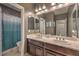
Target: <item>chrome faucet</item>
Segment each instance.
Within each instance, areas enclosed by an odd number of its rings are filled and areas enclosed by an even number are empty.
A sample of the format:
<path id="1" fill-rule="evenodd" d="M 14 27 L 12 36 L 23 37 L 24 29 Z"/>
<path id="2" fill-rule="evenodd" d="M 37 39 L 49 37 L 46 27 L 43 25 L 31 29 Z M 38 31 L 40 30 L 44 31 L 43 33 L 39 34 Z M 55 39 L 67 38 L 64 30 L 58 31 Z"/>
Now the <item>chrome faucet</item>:
<path id="1" fill-rule="evenodd" d="M 61 37 L 61 34 L 60 36 L 55 38 L 58 40 L 63 40 L 65 39 Z"/>

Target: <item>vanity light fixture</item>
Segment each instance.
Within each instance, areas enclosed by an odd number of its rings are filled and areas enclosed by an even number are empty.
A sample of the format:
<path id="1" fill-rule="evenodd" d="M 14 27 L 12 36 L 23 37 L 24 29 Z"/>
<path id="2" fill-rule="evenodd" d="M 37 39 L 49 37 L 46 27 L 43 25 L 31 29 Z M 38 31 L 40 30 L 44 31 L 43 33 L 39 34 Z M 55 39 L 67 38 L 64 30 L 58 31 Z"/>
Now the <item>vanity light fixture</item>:
<path id="1" fill-rule="evenodd" d="M 68 5 L 70 3 L 65 3 L 65 5 Z"/>
<path id="2" fill-rule="evenodd" d="M 52 6 L 56 4 L 55 3 L 51 3 Z"/>
<path id="3" fill-rule="evenodd" d="M 53 9 L 54 11 L 56 8 L 56 6 L 54 6 Z"/>
<path id="4" fill-rule="evenodd" d="M 42 10 L 40 6 L 39 9 L 40 10 Z"/>
<path id="5" fill-rule="evenodd" d="M 64 4 L 59 4 L 58 6 L 60 9 L 63 5 Z"/>
<path id="6" fill-rule="evenodd" d="M 45 3 L 43 6 L 43 9 L 46 9 Z"/>

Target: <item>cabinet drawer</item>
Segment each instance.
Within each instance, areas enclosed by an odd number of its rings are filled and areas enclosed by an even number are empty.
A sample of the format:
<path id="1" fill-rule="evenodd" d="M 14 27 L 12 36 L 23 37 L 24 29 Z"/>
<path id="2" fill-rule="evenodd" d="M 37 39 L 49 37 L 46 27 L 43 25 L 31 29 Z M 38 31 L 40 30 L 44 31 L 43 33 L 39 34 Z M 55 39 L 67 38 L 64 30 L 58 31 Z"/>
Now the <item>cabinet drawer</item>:
<path id="1" fill-rule="evenodd" d="M 56 53 L 56 52 L 45 49 L 45 56 L 62 56 L 62 54 Z"/>
<path id="2" fill-rule="evenodd" d="M 75 56 L 79 55 L 79 51 L 74 50 L 67 48 L 56 45 L 52 44 L 44 43 L 46 44 L 44 44 L 46 49 L 48 49 L 52 51 L 54 51 L 63 55 L 73 56 L 77 55 Z"/>
<path id="3" fill-rule="evenodd" d="M 29 43 L 31 43 L 35 45 L 43 47 L 41 46 L 43 46 L 43 42 L 38 41 L 30 39 L 28 39 Z"/>

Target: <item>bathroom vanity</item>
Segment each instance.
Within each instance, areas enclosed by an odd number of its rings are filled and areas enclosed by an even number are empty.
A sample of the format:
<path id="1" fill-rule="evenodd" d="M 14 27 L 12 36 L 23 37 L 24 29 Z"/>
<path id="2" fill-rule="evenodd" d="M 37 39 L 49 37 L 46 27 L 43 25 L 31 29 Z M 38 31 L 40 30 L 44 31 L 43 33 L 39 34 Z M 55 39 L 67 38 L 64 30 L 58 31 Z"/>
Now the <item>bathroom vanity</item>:
<path id="1" fill-rule="evenodd" d="M 49 38 L 41 37 L 43 38 L 34 37 L 30 35 L 28 37 L 27 35 L 28 48 L 27 52 L 34 56 L 78 56 L 79 54 L 79 48 L 78 44 L 79 40 L 72 40 L 74 41 L 70 40 L 64 41 L 57 40 L 53 40 L 56 38 Z"/>
<path id="2" fill-rule="evenodd" d="M 34 21 L 34 28 L 32 28 L 33 26 L 32 26 L 30 22 L 28 25 L 31 25 L 31 26 L 28 26 L 28 31 L 29 29 L 31 34 L 31 30 L 33 31 L 34 29 L 34 31 L 32 34 L 28 35 L 27 36 L 27 44 L 28 48 L 27 48 L 28 50 L 26 51 L 32 55 L 37 56 L 78 56 L 79 54 L 79 38 L 78 40 L 79 36 L 79 27 L 78 25 L 79 21 L 78 17 L 79 19 L 79 12 L 78 14 L 79 8 L 79 6 L 78 6 L 74 4 L 67 7 L 64 7 L 50 12 L 43 14 L 37 15 L 37 17 L 33 17 L 34 19 L 32 23 L 33 23 Z M 38 36 L 40 35 L 37 35 L 35 33 L 39 33 L 42 35 Z M 50 36 L 45 36 L 47 35 L 52 35 Z M 35 35 L 31 35 L 34 33 L 35 34 Z M 29 19 L 28 19 L 29 21 L 31 20 Z M 38 22 L 35 21 L 38 20 Z M 39 26 L 36 26 L 37 25 Z M 38 30 L 40 31 L 37 31 Z"/>

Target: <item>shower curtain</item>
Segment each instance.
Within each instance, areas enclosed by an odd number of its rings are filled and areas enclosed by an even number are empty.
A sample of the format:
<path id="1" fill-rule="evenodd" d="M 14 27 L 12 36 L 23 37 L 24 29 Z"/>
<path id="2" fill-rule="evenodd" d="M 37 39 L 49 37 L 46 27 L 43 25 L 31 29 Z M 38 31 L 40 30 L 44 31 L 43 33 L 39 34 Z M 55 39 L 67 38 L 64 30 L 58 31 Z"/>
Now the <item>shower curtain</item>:
<path id="1" fill-rule="evenodd" d="M 2 54 L 2 10 L 0 5 L 0 57 Z"/>
<path id="2" fill-rule="evenodd" d="M 17 16 L 21 14 L 18 14 L 18 12 L 9 8 L 5 7 L 3 9 L 3 14 L 2 27 L 3 32 L 1 33 L 3 33 L 2 36 L 3 36 L 2 43 L 2 51 L 4 51 L 11 48 L 15 47 L 17 42 L 21 40 L 21 21 L 20 23 L 21 20 L 19 16 Z"/>

